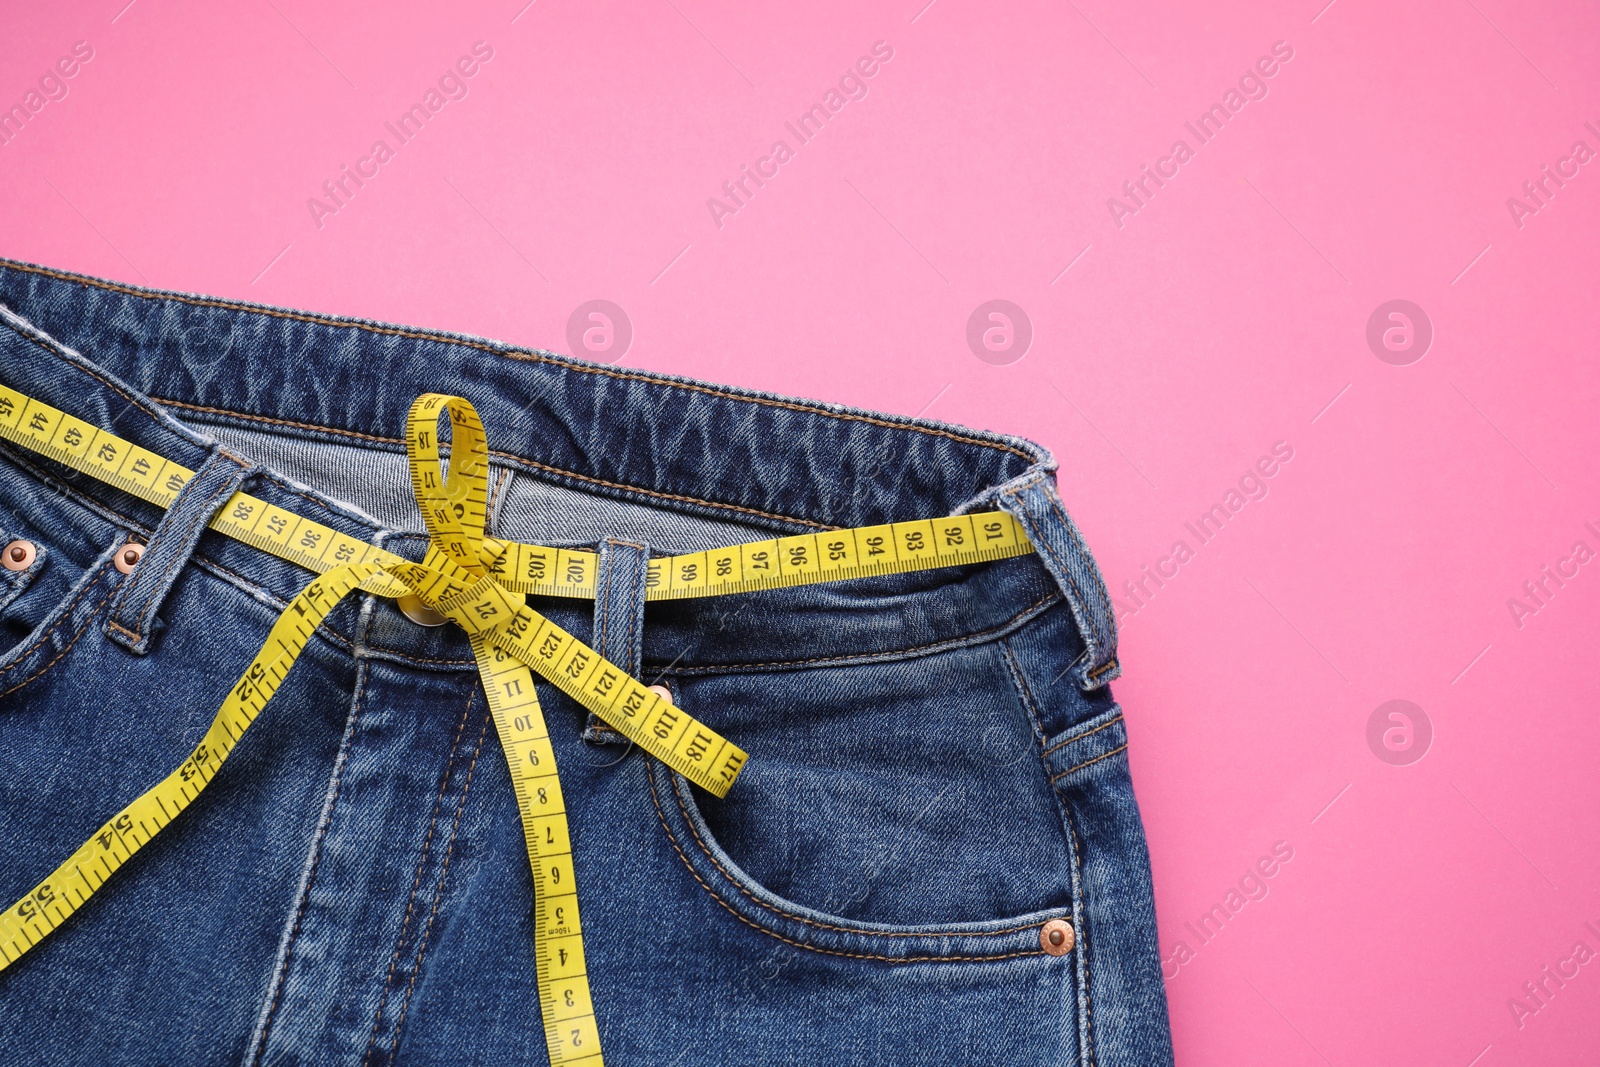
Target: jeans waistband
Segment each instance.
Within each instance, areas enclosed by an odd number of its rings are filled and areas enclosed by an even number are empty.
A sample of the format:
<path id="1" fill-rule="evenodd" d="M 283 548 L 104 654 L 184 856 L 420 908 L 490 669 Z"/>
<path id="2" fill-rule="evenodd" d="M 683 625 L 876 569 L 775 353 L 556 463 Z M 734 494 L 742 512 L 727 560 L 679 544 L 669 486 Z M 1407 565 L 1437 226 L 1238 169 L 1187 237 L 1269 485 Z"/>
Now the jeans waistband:
<path id="1" fill-rule="evenodd" d="M 575 360 L 471 337 L 134 287 L 0 259 L 0 380 L 197 470 L 227 434 L 403 456 L 405 415 L 416 396 L 429 390 L 463 395 L 477 407 L 488 430 L 496 465 L 515 479 L 746 532 L 703 535 L 728 543 L 796 532 L 926 518 L 999 505 L 1017 512 L 1058 562 L 1034 556 L 994 564 L 716 599 L 651 604 L 643 658 L 679 672 L 777 666 L 906 654 L 997 632 L 1062 596 L 1071 601 L 1086 647 L 1073 653 L 1104 681 L 1115 650 L 1110 608 L 1093 562 L 1052 491 L 1045 500 L 1027 489 L 1048 481 L 1056 463 L 1044 448 L 1021 439 Z M 420 552 L 421 539 L 297 480 L 259 453 L 266 466 L 250 488 L 273 502 L 410 556 Z M 303 570 L 209 534 L 200 553 L 280 602 L 308 578 Z M 131 522 L 153 526 L 160 516 L 115 489 L 55 470 L 52 476 Z M 396 654 L 425 658 L 459 642 L 459 653 L 432 658 L 470 660 L 464 639 L 395 627 Z M 657 551 L 685 551 L 704 544 L 655 545 Z M 1060 565 L 1057 550 L 1083 556 Z"/>

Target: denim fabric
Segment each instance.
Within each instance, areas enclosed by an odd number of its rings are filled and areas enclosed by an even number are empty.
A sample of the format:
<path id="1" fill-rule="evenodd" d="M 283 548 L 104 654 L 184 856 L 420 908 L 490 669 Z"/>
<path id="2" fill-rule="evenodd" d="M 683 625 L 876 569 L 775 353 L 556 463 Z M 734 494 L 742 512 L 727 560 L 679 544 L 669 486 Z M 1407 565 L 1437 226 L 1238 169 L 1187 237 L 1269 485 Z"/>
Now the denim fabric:
<path id="1" fill-rule="evenodd" d="M 1129 778 L 1125 724 L 1106 683 L 1116 672 L 1114 623 L 1100 574 L 1053 488 L 1053 459 L 1018 439 L 586 363 L 471 338 L 147 290 L 0 260 L 0 381 L 207 474 L 168 513 L 11 445 L 0 445 L 0 534 L 39 546 L 31 569 L 0 577 L 0 898 L 16 900 L 116 810 L 179 764 L 308 572 L 203 528 L 233 485 L 415 560 L 426 543 L 404 476 L 404 418 L 417 393 L 456 392 L 476 404 L 491 437 L 493 534 L 600 550 L 603 594 L 597 602 L 535 598 L 535 606 L 746 749 L 751 759 L 732 792 L 718 801 L 587 722 L 580 706 L 540 683 L 571 822 L 593 998 L 610 1065 L 940 1064 L 1158 1066 L 1172 1062 L 1145 844 Z M 532 887 L 514 796 L 465 636 L 453 626 L 419 627 L 383 598 L 353 596 L 335 610 L 210 788 L 51 937 L 0 975 L 0 1058 L 12 1063 L 340 1064 L 546 1063 L 531 932 Z M 640 607 L 644 558 L 796 532 L 934 517 L 996 506 L 1018 515 L 1040 553 L 991 564 Z M 128 539 L 146 540 L 160 580 L 111 565 Z M 1062 957 L 1041 951 L 1040 925 L 1066 918 L 1078 942 Z M 113 618 L 136 620 L 126 643 L 108 637 Z"/>

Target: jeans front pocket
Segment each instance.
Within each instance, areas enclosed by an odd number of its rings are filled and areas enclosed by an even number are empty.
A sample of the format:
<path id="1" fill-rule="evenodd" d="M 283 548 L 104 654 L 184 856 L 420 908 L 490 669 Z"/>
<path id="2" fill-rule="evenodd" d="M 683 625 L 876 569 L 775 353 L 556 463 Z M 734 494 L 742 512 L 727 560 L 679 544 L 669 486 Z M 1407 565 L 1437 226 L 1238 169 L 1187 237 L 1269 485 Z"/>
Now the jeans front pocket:
<path id="1" fill-rule="evenodd" d="M 1040 762 L 1038 742 L 993 644 L 894 662 L 679 678 L 674 698 L 694 715 L 707 717 L 750 752 L 750 761 L 730 795 L 718 801 L 648 760 L 648 785 L 662 828 L 695 882 L 742 922 L 799 948 L 885 962 L 965 962 L 1046 956 L 1044 926 L 1071 918 L 1074 904 L 1071 848 Z"/>
<path id="2" fill-rule="evenodd" d="M 1008 918 L 981 921 L 935 923 L 922 926 L 863 922 L 802 905 L 773 893 L 739 867 L 712 836 L 685 778 L 646 760 L 651 796 L 669 841 L 695 881 L 741 922 L 792 946 L 834 956 L 888 963 L 973 963 L 1045 955 L 1040 938 L 1046 923 L 1071 918 L 1069 904 Z"/>
<path id="3" fill-rule="evenodd" d="M 0 552 L 29 551 L 35 556 L 29 566 L 18 572 L 7 572 L 0 582 L 0 680 L 0 717 L 6 712 L 6 698 L 64 663 L 118 586 L 120 577 L 112 561 L 121 544 L 108 548 L 86 568 L 74 565 L 66 553 L 58 551 L 38 537 L 15 537 L 0 532 Z"/>

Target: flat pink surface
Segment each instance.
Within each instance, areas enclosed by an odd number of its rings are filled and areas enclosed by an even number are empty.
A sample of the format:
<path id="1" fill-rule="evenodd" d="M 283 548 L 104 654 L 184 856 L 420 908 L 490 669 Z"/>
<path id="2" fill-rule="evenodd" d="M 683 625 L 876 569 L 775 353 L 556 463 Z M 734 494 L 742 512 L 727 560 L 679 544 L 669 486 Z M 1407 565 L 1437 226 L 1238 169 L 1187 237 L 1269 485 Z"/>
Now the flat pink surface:
<path id="1" fill-rule="evenodd" d="M 0 151 L 0 254 L 134 282 L 470 332 L 568 352 L 571 315 L 590 299 L 619 304 L 633 330 L 622 364 L 1016 433 L 1048 444 L 1061 460 L 1061 489 L 1118 594 L 1134 773 L 1149 833 L 1179 1063 L 1546 1065 L 1600 1060 L 1600 470 L 1600 376 L 1595 362 L 1600 246 L 1600 16 L 1592 5 L 1475 0 L 1152 3 L 738 5 L 721 0 L 345 5 L 278 0 L 231 5 L 109 1 L 4 6 L 0 105 L 22 104 L 61 57 L 93 49 Z M 423 130 L 404 144 L 388 129 L 481 40 L 493 56 L 444 88 Z M 1293 859 L 1231 897 L 1245 872 L 1280 841 Z M 820 102 L 826 126 L 803 139 L 787 127 Z M 1000 319 L 968 318 L 991 299 L 1021 307 Z M 1215 504 L 1223 530 L 1203 540 L 1192 528 Z"/>

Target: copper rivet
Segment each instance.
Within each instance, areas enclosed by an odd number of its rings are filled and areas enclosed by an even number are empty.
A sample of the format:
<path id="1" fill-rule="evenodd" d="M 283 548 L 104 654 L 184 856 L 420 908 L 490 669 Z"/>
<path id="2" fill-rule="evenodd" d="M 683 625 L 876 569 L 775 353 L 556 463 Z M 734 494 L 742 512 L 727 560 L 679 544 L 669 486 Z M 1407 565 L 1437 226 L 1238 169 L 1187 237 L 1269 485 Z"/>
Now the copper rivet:
<path id="1" fill-rule="evenodd" d="M 1041 929 L 1040 939 L 1041 947 L 1045 953 L 1057 957 L 1065 955 L 1071 951 L 1076 941 L 1072 925 L 1066 921 L 1057 919 L 1046 922 Z"/>
<path id="2" fill-rule="evenodd" d="M 6 569 L 14 571 L 22 571 L 28 569 L 34 562 L 37 556 L 37 551 L 35 546 L 32 542 L 24 540 L 16 540 L 9 543 L 0 557 L 0 561 Z"/>
<path id="3" fill-rule="evenodd" d="M 448 621 L 448 617 L 431 608 L 415 594 L 405 594 L 397 599 L 398 606 L 404 615 L 413 622 L 424 627 L 437 627 Z"/>
<path id="4" fill-rule="evenodd" d="M 673 704 L 673 696 L 671 692 L 667 687 L 660 685 L 652 685 L 647 688 L 669 704 Z"/>
<path id="5" fill-rule="evenodd" d="M 142 557 L 146 549 L 145 545 L 135 542 L 130 542 L 117 552 L 114 558 L 114 564 L 117 570 L 125 575 L 131 573 Z"/>

